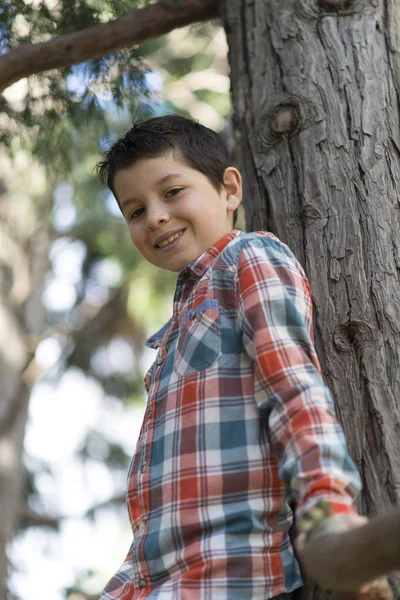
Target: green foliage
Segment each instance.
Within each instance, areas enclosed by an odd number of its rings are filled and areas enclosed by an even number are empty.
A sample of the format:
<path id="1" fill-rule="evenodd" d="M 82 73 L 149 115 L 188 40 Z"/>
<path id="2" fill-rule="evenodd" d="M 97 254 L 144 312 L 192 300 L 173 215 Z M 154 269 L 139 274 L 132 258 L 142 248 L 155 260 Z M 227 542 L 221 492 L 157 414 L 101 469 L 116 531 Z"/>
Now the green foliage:
<path id="1" fill-rule="evenodd" d="M 230 110 L 230 100 L 229 96 L 225 93 L 216 92 L 209 89 L 201 88 L 193 91 L 194 94 L 199 100 L 208 104 L 214 107 L 220 114 L 224 115 L 229 114 Z"/>
<path id="2" fill-rule="evenodd" d="M 28 78 L 26 92 L 23 99 L 15 103 L 3 97 L 0 102 L 0 113 L 6 116 L 5 125 L 0 134 L 0 143 L 6 146 L 11 153 L 16 153 L 12 140 L 18 135 L 33 154 L 53 171 L 68 173 L 72 167 L 74 149 L 86 127 L 95 124 L 98 137 L 109 135 L 107 110 L 123 110 L 141 117 L 145 116 L 153 110 L 151 98 L 145 77 L 148 69 L 143 60 L 143 52 L 133 48 L 117 51 L 79 65 L 56 71 L 45 72 Z M 114 19 L 146 3 L 132 0 L 117 1 L 95 0 L 61 0 L 53 9 L 49 9 L 46 3 L 28 4 L 19 0 L 9 0 L 0 11 L 0 47 L 3 53 L 21 44 L 42 42 L 61 34 L 66 34 Z"/>
<path id="3" fill-rule="evenodd" d="M 32 154 L 53 173 L 65 174 L 71 171 L 76 150 L 82 136 L 87 136 L 90 128 L 95 129 L 98 141 L 113 138 L 108 114 L 116 111 L 119 116 L 128 114 L 137 118 L 145 118 L 155 112 L 157 108 L 146 78 L 154 54 L 160 67 L 167 70 L 171 81 L 178 81 L 196 71 L 209 69 L 215 61 L 214 52 L 206 50 L 216 29 L 215 24 L 205 24 L 190 28 L 190 52 L 173 53 L 165 37 L 143 43 L 140 47 L 120 50 L 81 64 L 58 70 L 38 74 L 27 79 L 25 95 L 16 102 L 7 93 L 0 100 L 0 113 L 4 124 L 0 132 L 0 144 L 5 146 L 13 155 L 16 151 L 15 142 L 18 138 Z M 60 35 L 91 27 L 118 18 L 135 9 L 151 4 L 150 0 L 60 0 L 50 8 L 45 0 L 28 4 L 21 0 L 6 0 L 0 10 L 0 49 L 3 53 L 21 44 L 39 43 Z M 225 116 L 229 111 L 229 101 L 214 98 L 212 105 Z M 166 99 L 165 109 L 189 115 L 191 111 L 170 102 Z M 180 0 L 169 0 L 179 9 Z"/>
<path id="4" fill-rule="evenodd" d="M 104 22 L 118 18 L 131 11 L 149 4 L 149 1 L 133 0 L 59 0 L 54 7 L 49 8 L 47 2 L 43 0 L 35 3 L 28 3 L 23 0 L 4 0 L 1 5 L 0 20 L 3 40 L 7 49 L 13 48 L 22 43 L 36 43 L 57 35 L 67 34 L 75 31 L 97 25 Z"/>

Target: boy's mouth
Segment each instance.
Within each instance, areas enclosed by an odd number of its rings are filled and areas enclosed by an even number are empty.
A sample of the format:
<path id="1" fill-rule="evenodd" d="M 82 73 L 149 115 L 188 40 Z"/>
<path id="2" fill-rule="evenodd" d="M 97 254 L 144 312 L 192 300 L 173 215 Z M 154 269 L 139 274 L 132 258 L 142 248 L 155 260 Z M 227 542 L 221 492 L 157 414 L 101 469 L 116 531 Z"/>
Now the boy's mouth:
<path id="1" fill-rule="evenodd" d="M 183 234 L 185 230 L 184 229 L 173 233 L 168 237 L 155 244 L 154 248 L 166 248 L 169 246 Z"/>

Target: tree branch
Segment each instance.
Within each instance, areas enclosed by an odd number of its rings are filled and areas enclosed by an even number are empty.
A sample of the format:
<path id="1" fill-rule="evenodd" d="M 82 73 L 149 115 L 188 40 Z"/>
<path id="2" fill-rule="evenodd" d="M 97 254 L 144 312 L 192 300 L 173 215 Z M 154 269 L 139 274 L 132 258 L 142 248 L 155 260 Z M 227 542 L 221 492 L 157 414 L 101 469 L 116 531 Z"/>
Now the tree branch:
<path id="1" fill-rule="evenodd" d="M 54 529 L 58 529 L 60 524 L 60 518 L 52 517 L 44 514 L 40 514 L 33 510 L 28 505 L 24 504 L 21 508 L 19 514 L 20 520 L 30 525 L 44 526 L 48 526 Z"/>
<path id="2" fill-rule="evenodd" d="M 68 362 L 70 364 L 76 365 L 82 369 L 89 370 L 91 357 L 94 348 L 102 343 L 108 342 L 113 336 L 120 335 L 131 338 L 134 345 L 140 347 L 139 342 L 143 342 L 144 336 L 142 329 L 127 312 L 127 298 L 128 290 L 126 285 L 123 285 L 114 292 L 112 296 L 103 306 L 98 309 L 96 313 L 87 320 L 77 332 L 69 331 L 67 333 L 73 342 L 74 346 L 73 352 L 69 355 Z"/>
<path id="3" fill-rule="evenodd" d="M 325 501 L 320 501 L 314 510 L 304 516 L 299 526 L 300 531 L 305 531 L 304 524 L 305 518 L 312 519 L 312 512 L 316 515 L 315 521 L 321 517 L 321 522 L 317 522 L 308 535 L 304 547 L 300 550 L 299 557 L 305 573 L 311 580 L 323 588 L 338 591 L 354 591 L 365 586 L 364 594 L 360 592 L 360 599 L 367 600 L 391 600 L 393 596 L 385 576 L 400 568 L 400 512 L 398 508 L 372 519 L 368 522 L 350 529 L 342 514 L 325 518 Z"/>
<path id="4" fill-rule="evenodd" d="M 45 514 L 41 514 L 37 512 L 24 503 L 21 506 L 19 514 L 19 519 L 29 525 L 48 526 L 55 529 L 59 528 L 61 521 L 65 518 L 64 516 L 54 517 Z M 126 504 L 126 492 L 116 494 L 108 499 L 93 506 L 85 513 L 84 518 L 92 518 L 97 511 L 115 505 Z"/>
<path id="5" fill-rule="evenodd" d="M 112 51 L 136 45 L 144 41 L 167 33 L 175 29 L 197 22 L 203 22 L 220 16 L 220 2 L 216 0 L 182 0 L 178 3 L 158 2 L 142 9 L 135 10 L 122 17 L 104 24 L 97 25 L 83 30 L 59 36 L 47 42 L 38 44 L 24 44 L 12 50 L 0 58 L 0 92 L 21 78 L 51 69 L 66 67 L 92 59 L 100 57 Z"/>

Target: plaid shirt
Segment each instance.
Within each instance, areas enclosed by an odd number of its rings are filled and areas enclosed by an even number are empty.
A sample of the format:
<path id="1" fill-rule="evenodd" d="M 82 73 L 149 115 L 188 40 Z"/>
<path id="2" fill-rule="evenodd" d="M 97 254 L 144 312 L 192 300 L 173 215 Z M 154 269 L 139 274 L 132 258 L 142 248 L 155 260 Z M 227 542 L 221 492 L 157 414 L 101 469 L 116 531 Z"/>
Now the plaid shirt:
<path id="1" fill-rule="evenodd" d="M 294 499 L 298 516 L 322 498 L 330 501 L 334 512 L 354 512 L 353 500 L 360 487 L 359 476 L 347 452 L 342 431 L 335 418 L 331 395 L 323 382 L 313 342 L 311 295 L 304 271 L 289 249 L 271 234 L 232 232 L 178 274 L 172 319 L 146 343 L 159 352 L 144 381 L 149 400 L 128 478 L 127 502 L 134 538 L 125 561 L 103 592 L 101 600 L 178 599 L 189 600 L 264 600 L 301 586 L 302 581 L 289 536 L 293 515 L 288 500 Z"/>

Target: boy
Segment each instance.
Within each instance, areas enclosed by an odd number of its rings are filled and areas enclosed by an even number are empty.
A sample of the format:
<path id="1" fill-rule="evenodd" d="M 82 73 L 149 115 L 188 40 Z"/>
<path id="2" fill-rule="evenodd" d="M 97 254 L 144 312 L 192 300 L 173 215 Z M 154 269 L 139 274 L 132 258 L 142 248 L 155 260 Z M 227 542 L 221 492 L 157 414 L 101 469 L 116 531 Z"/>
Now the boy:
<path id="1" fill-rule="evenodd" d="M 145 598 L 192 600 L 265 600 L 271 598 L 294 598 L 293 592 L 303 584 L 289 535 L 293 517 L 290 501 L 294 500 L 298 519 L 321 499 L 328 501 L 334 514 L 352 515 L 357 523 L 353 500 L 360 487 L 360 478 L 347 452 L 341 430 L 336 421 L 331 396 L 322 379 L 312 339 L 311 295 L 304 271 L 289 249 L 270 233 L 243 233 L 233 229 L 233 219 L 242 197 L 241 175 L 231 164 L 226 150 L 217 133 L 179 116 L 165 116 L 137 124 L 110 148 L 97 168 L 101 178 L 111 189 L 127 222 L 134 245 L 150 263 L 178 274 L 171 320 L 146 343 L 158 351 L 155 362 L 146 375 L 147 407 L 128 478 L 127 502 L 134 538 L 125 561 L 103 592 L 101 600 L 133 600 Z"/>

